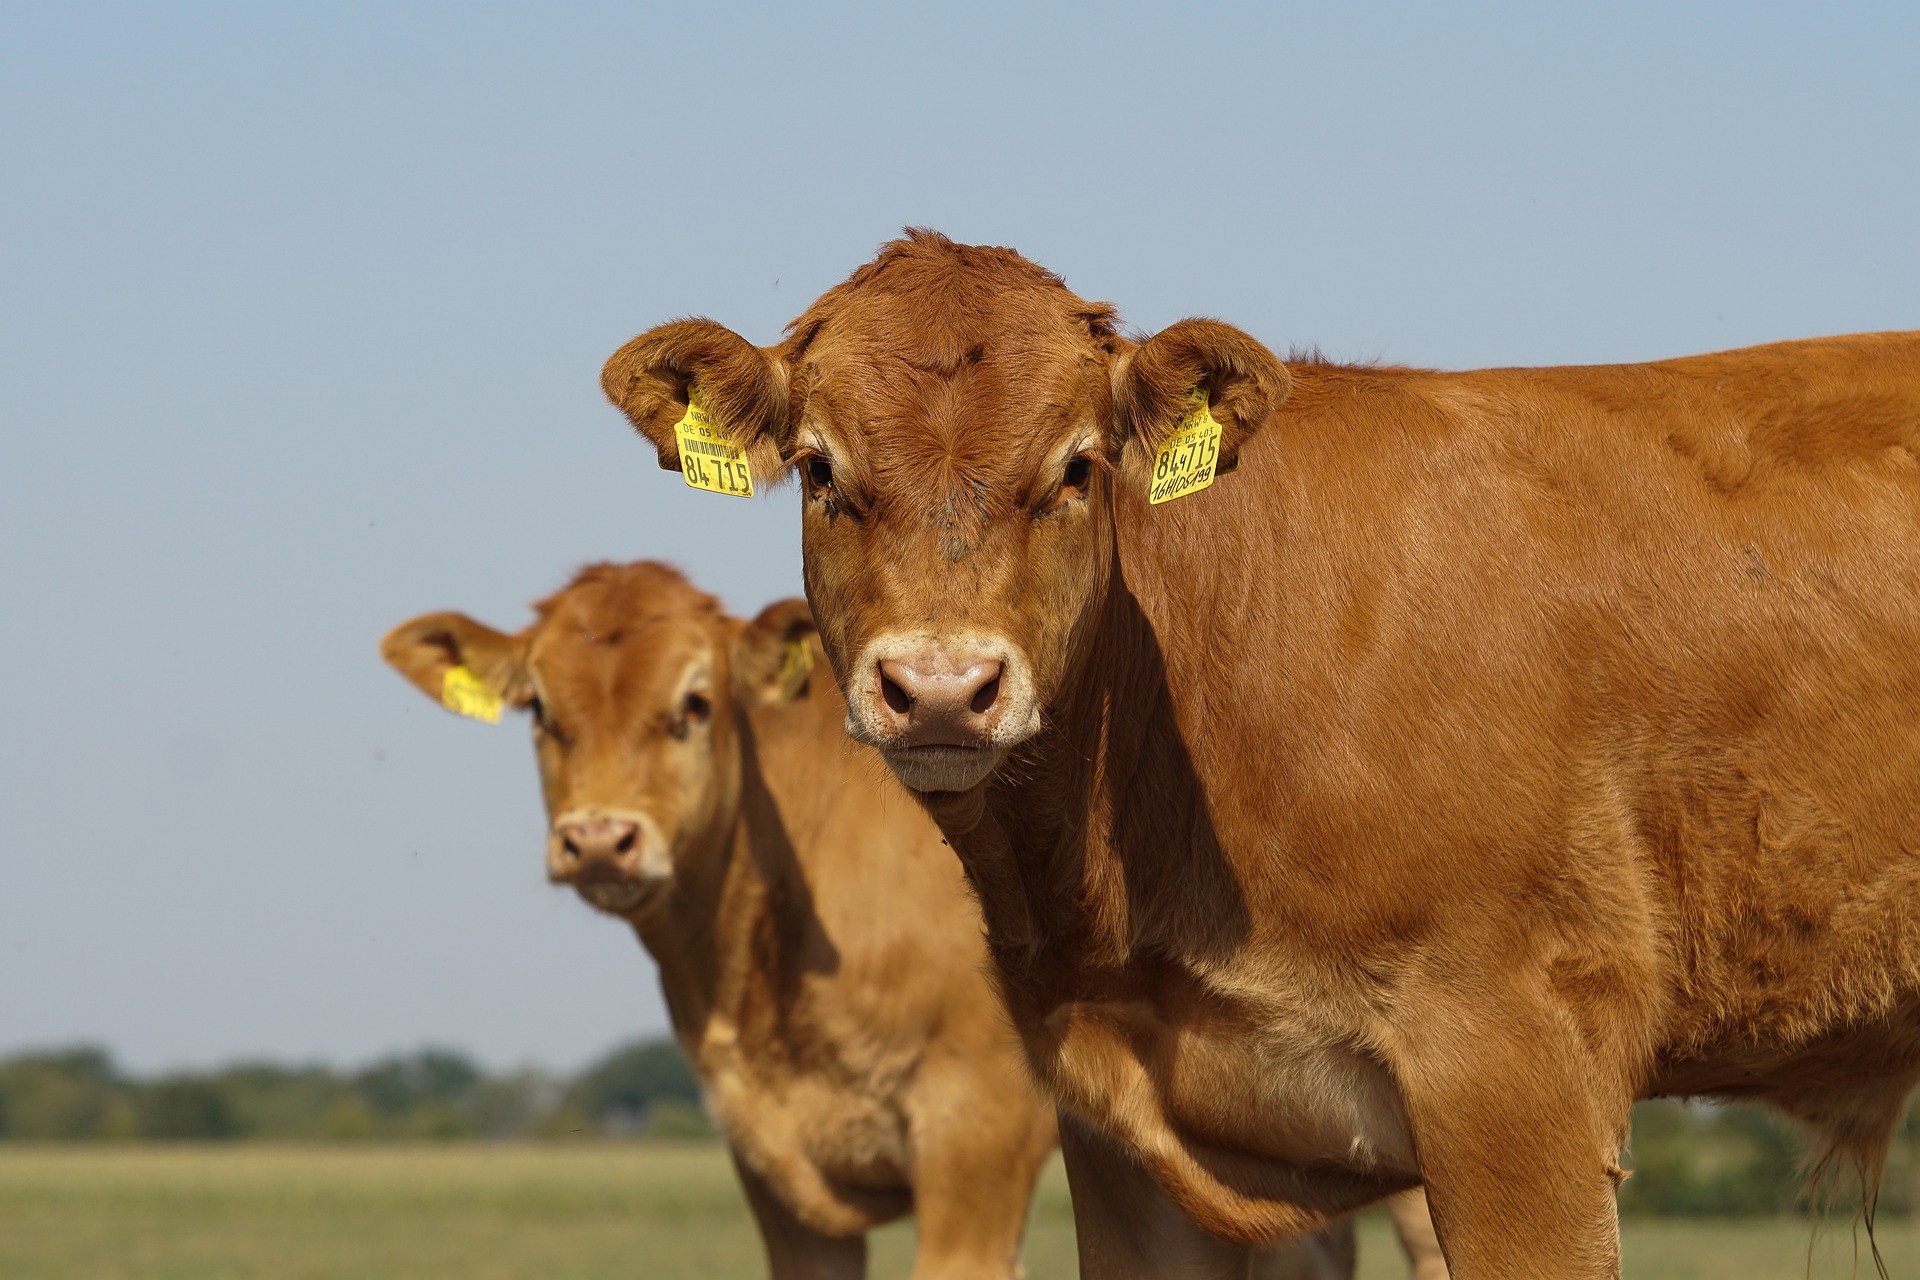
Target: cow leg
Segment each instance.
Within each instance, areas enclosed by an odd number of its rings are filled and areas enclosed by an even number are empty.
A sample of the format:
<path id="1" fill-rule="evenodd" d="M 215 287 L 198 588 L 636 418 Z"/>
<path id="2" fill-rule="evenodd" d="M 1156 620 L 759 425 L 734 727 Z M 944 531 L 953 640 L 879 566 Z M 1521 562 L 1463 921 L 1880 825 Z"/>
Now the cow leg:
<path id="1" fill-rule="evenodd" d="M 1385 1204 L 1410 1267 L 1411 1280 L 1449 1280 L 1449 1273 L 1435 1231 L 1424 1192 L 1417 1188 L 1391 1196 Z"/>
<path id="2" fill-rule="evenodd" d="M 917 1248 L 912 1280 L 1012 1280 L 1020 1274 L 1019 1255 L 1035 1183 L 1052 1147 L 1052 1132 L 1030 1100 L 1024 1078 L 1009 1074 L 993 1097 L 981 1095 L 982 1078 L 976 1064 L 967 1063 L 965 1072 L 944 1079 L 923 1068 L 923 1079 L 932 1084 L 930 1105 L 916 1109 L 914 1184 Z"/>
<path id="3" fill-rule="evenodd" d="M 1253 1251 L 1249 1246 L 1227 1242 L 1204 1231 L 1173 1204 L 1137 1160 L 1064 1113 L 1061 1117 L 1061 1141 L 1073 1206 L 1082 1280 L 1143 1280 L 1162 1277 L 1196 1280 L 1249 1280 Z"/>
<path id="4" fill-rule="evenodd" d="M 1252 1280 L 1353 1280 L 1356 1268 L 1357 1252 L 1354 1226 L 1351 1219 L 1345 1219 L 1323 1231 L 1283 1244 L 1256 1248 L 1253 1253 L 1250 1275 Z"/>
<path id="5" fill-rule="evenodd" d="M 867 1245 L 864 1235 L 841 1237 L 824 1235 L 805 1225 L 756 1172 L 734 1153 L 734 1163 L 766 1250 L 772 1280 L 865 1280 Z"/>
<path id="6" fill-rule="evenodd" d="M 1540 1009 L 1535 1017 L 1513 1017 L 1502 1026 L 1472 1025 L 1468 1019 L 1411 1029 L 1407 1042 L 1425 1045 L 1395 1064 L 1438 1238 L 1454 1280 L 1617 1280 L 1620 1270 L 1615 1184 L 1618 1135 L 1628 1101 L 1620 1098 L 1618 1117 L 1609 1113 L 1612 1091 L 1589 1075 L 1595 1056 L 1570 1029 L 1570 1021 Z"/>

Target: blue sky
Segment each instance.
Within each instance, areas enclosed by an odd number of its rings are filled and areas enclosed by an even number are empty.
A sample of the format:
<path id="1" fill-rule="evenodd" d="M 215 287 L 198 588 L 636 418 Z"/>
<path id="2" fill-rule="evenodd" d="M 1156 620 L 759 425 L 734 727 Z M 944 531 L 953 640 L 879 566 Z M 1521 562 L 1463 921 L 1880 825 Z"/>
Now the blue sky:
<path id="1" fill-rule="evenodd" d="M 1148 330 L 1193 313 L 1232 319 L 1277 348 L 1315 343 L 1334 356 L 1449 366 L 1633 360 L 1830 332 L 1920 325 L 1920 8 L 1774 6 L 1017 5 L 774 7 L 9 4 L 0 15 L 0 637 L 10 697 L 0 724 L 0 1051 L 87 1038 L 148 1069 L 262 1055 L 352 1060 L 433 1041 L 470 1048 L 490 1062 L 572 1066 L 618 1038 L 665 1025 L 651 970 L 628 933 L 542 881 L 538 788 L 521 726 L 490 728 L 436 711 L 378 663 L 377 636 L 412 613 L 454 606 L 505 627 L 588 559 L 665 557 L 744 612 L 800 587 L 792 491 L 747 504 L 686 491 L 599 397 L 598 365 L 631 334 L 669 317 L 707 313 L 760 342 L 909 222 L 1021 249 Z"/>

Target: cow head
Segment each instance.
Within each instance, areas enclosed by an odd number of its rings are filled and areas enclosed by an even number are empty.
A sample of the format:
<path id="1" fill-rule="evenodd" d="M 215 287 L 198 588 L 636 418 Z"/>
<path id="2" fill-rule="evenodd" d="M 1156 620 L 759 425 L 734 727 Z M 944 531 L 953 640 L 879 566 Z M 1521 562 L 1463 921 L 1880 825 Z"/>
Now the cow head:
<path id="1" fill-rule="evenodd" d="M 517 634 L 504 634 L 457 612 L 427 614 L 394 628 L 381 643 L 385 659 L 435 701 L 459 702 L 484 715 L 506 705 L 529 713 L 549 823 L 546 860 L 550 880 L 571 884 L 596 907 L 635 918 L 658 907 L 701 849 L 718 847 L 738 808 L 741 772 L 735 712 L 744 705 L 799 697 L 807 679 L 806 641 L 813 629 L 804 600 L 771 605 L 750 624 L 726 617 L 715 602 L 664 565 L 590 566 L 562 591 L 535 605 L 537 621 Z"/>
<path id="2" fill-rule="evenodd" d="M 778 347 L 758 348 L 710 320 L 679 321 L 641 335 L 611 357 L 602 380 L 608 395 L 658 448 L 662 466 L 678 470 L 675 425 L 687 412 L 689 388 L 749 456 L 761 480 L 796 471 L 804 491 L 803 544 L 807 591 L 847 701 L 849 733 L 877 747 L 904 784 L 920 792 L 969 791 L 1044 724 L 1047 708 L 1077 670 L 1112 572 L 1116 491 L 1147 492 L 1157 453 L 1198 391 L 1220 427 L 1219 469 L 1231 470 L 1245 441 L 1271 417 L 1290 385 L 1285 366 L 1243 331 L 1210 320 L 1185 320 L 1142 342 L 1120 336 L 1113 308 L 1076 297 L 1059 278 L 1009 250 L 961 245 L 915 230 L 810 306 Z"/>

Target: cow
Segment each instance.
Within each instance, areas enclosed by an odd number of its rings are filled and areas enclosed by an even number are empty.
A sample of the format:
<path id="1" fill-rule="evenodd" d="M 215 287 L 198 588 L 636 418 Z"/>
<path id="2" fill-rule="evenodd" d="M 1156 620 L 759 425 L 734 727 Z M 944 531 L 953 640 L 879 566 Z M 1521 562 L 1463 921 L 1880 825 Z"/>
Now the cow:
<path id="1" fill-rule="evenodd" d="M 862 1275 L 866 1230 L 914 1210 L 920 1231 L 916 1278 L 1012 1276 L 1034 1180 L 1054 1145 L 1052 1113 L 1033 1090 L 986 976 L 980 917 L 937 830 L 870 752 L 844 739 L 845 706 L 829 675 L 804 600 L 779 601 L 745 623 L 664 564 L 592 565 L 535 607 L 536 622 L 509 636 L 459 613 L 430 613 L 397 626 L 381 642 L 383 657 L 430 698 L 486 720 L 508 705 L 530 713 L 548 819 L 546 873 L 603 912 L 627 920 L 657 963 L 675 1033 L 727 1138 L 776 1279 Z M 1350 1280 L 1354 1232 L 1347 1226 L 1262 1256 L 1262 1280 Z M 1425 1238 L 1417 1217 L 1401 1226 L 1411 1251 Z"/>
<path id="2" fill-rule="evenodd" d="M 1615 1192 L 1634 1099 L 1679 1094 L 1768 1102 L 1812 1130 L 1815 1165 L 1859 1170 L 1869 1194 L 1920 1065 L 1920 332 L 1834 337 L 1635 365 L 1446 372 L 1279 357 L 1238 327 L 1192 318 L 1145 337 L 1020 254 L 912 231 L 809 306 L 778 343 L 762 349 L 710 320 L 679 321 L 639 336 L 609 359 L 602 385 L 671 469 L 690 391 L 763 483 L 798 473 L 806 590 L 856 738 L 874 746 L 940 823 L 979 895 L 997 979 L 1032 1070 L 1057 1104 L 1089 1275 L 1236 1267 L 1232 1243 L 1286 1238 L 1391 1192 L 1423 1183 L 1447 1261 L 1460 1278 L 1618 1275 Z"/>
<path id="3" fill-rule="evenodd" d="M 628 921 L 657 964 L 673 1028 L 727 1141 L 776 1279 L 864 1275 L 867 1230 L 914 1211 L 918 1226 L 917 1278 L 1014 1276 L 1032 1188 L 1055 1143 L 1053 1117 L 1027 1080 L 1000 1007 L 985 978 L 981 927 L 954 860 L 933 826 L 871 755 L 843 738 L 844 706 L 823 661 L 804 600 L 780 601 L 743 622 L 663 564 L 592 565 L 534 608 L 535 622 L 509 635 L 458 613 L 430 613 L 397 626 L 380 645 L 386 660 L 436 702 L 477 684 L 482 716 L 508 706 L 529 712 L 548 822 L 546 873 L 600 910 Z"/>

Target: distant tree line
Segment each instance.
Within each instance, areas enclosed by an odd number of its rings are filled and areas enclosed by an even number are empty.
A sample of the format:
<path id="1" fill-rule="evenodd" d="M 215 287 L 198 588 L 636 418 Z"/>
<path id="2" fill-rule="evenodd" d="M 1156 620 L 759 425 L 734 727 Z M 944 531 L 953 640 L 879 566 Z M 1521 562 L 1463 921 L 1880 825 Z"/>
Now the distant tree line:
<path id="1" fill-rule="evenodd" d="M 139 1140 L 363 1140 L 554 1139 L 590 1136 L 700 1137 L 712 1134 L 692 1074 L 671 1039 L 633 1043 L 612 1051 L 571 1079 L 533 1070 L 488 1074 L 462 1053 L 436 1049 L 385 1059 L 358 1071 L 258 1063 L 139 1079 L 124 1072 L 101 1049 L 86 1047 L 0 1058 L 0 1141 Z"/>
<path id="2" fill-rule="evenodd" d="M 1832 1169 L 1815 1185 L 1809 1184 L 1808 1141 L 1796 1127 L 1753 1105 L 1708 1106 L 1659 1099 L 1636 1106 L 1627 1165 L 1633 1171 L 1618 1193 L 1621 1212 L 1681 1216 L 1738 1216 L 1809 1210 L 1812 1206 L 1843 1215 L 1859 1208 L 1859 1172 L 1849 1166 Z M 1910 1110 L 1896 1133 L 1878 1199 L 1878 1211 L 1907 1217 L 1920 1208 L 1920 1120 Z"/>
<path id="3" fill-rule="evenodd" d="M 571 1078 L 533 1070 L 488 1074 L 462 1053 L 432 1049 L 386 1059 L 354 1072 L 313 1066 L 253 1064 L 142 1079 L 120 1071 L 105 1052 L 90 1047 L 0 1058 L 0 1141 L 198 1141 L 557 1140 L 616 1137 L 700 1138 L 713 1136 L 692 1073 L 671 1039 L 620 1046 Z M 1755 1107 L 1686 1105 L 1658 1100 L 1636 1108 L 1628 1165 L 1633 1171 L 1618 1193 L 1622 1213 L 1683 1216 L 1739 1216 L 1804 1211 L 1809 1207 L 1801 1138 L 1790 1125 Z M 1896 1138 L 1880 1200 L 1881 1212 L 1906 1215 L 1920 1208 L 1920 1123 L 1910 1114 Z M 1857 1205 L 1851 1171 L 1841 1170 L 1824 1203 L 1842 1213 Z"/>

